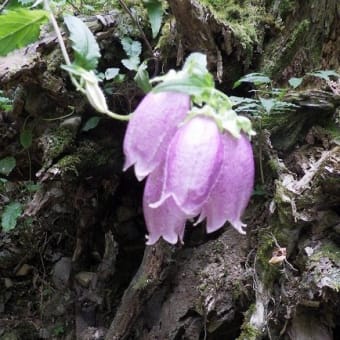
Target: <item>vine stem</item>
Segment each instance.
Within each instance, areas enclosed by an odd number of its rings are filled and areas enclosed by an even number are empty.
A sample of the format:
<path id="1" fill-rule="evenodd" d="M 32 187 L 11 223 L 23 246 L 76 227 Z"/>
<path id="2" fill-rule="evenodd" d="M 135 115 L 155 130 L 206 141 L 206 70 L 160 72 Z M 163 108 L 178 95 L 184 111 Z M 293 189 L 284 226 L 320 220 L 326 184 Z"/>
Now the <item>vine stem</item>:
<path id="1" fill-rule="evenodd" d="M 70 65 L 71 63 L 70 58 L 67 52 L 67 51 L 61 32 L 54 15 L 52 11 L 48 0 L 44 0 L 44 5 L 45 9 L 49 14 L 52 25 L 57 36 L 58 42 L 61 49 L 62 54 L 64 58 L 66 65 Z"/>
<path id="2" fill-rule="evenodd" d="M 154 56 L 153 51 L 153 49 L 150 43 L 145 34 L 138 21 L 139 20 L 136 20 L 132 13 L 124 1 L 125 0 L 118 0 L 120 4 L 126 12 L 131 18 L 140 32 L 144 41 L 148 48 L 151 54 L 151 56 Z"/>
<path id="3" fill-rule="evenodd" d="M 66 48 L 61 32 L 50 5 L 49 0 L 43 0 L 45 10 L 49 13 L 50 20 L 57 36 L 58 43 L 60 47 L 64 60 L 66 65 L 71 65 L 71 61 Z M 128 115 L 121 115 L 114 113 L 109 110 L 104 113 L 106 114 L 112 118 L 123 121 L 128 121 L 131 117 L 132 114 Z M 86 95 L 86 91 L 82 88 L 80 84 L 74 76 L 69 72 L 68 72 L 72 82 L 78 91 L 79 91 Z"/>

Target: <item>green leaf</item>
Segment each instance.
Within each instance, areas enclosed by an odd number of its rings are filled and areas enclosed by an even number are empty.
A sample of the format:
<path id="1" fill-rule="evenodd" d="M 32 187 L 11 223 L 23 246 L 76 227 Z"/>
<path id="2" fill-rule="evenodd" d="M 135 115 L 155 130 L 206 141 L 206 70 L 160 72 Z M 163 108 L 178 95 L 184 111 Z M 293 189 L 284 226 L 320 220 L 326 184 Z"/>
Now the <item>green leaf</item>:
<path id="1" fill-rule="evenodd" d="M 313 72 L 307 74 L 310 75 L 326 80 L 326 81 L 330 80 L 330 76 L 336 77 L 336 78 L 340 77 L 340 74 L 339 74 L 333 70 L 321 70 Z"/>
<path id="2" fill-rule="evenodd" d="M 120 69 L 118 68 L 108 68 L 107 70 L 106 68 L 105 75 L 105 79 L 107 80 L 111 80 L 115 78 L 117 77 L 115 76 L 118 76 Z"/>
<path id="3" fill-rule="evenodd" d="M 29 182 L 25 183 L 25 187 L 27 191 L 32 193 L 32 192 L 34 193 L 41 189 L 41 184 L 32 182 L 33 181 L 27 181 Z"/>
<path id="4" fill-rule="evenodd" d="M 85 23 L 78 18 L 68 15 L 64 17 L 65 23 L 70 33 L 70 39 L 72 42 L 72 47 L 75 53 L 75 59 L 74 63 L 79 66 L 87 70 L 91 70 L 96 69 L 100 56 L 100 50 L 98 45 L 94 36 Z"/>
<path id="5" fill-rule="evenodd" d="M 32 130 L 26 129 L 24 130 L 22 130 L 20 134 L 20 142 L 22 146 L 24 149 L 28 149 L 32 144 L 32 141 L 33 137 Z"/>
<path id="6" fill-rule="evenodd" d="M 86 121 L 86 122 L 82 129 L 82 131 L 88 131 L 95 128 L 98 124 L 101 119 L 101 117 L 95 116 L 90 118 Z"/>
<path id="7" fill-rule="evenodd" d="M 125 37 L 121 39 L 121 43 L 123 48 L 125 52 L 129 58 L 134 57 L 139 57 L 142 51 L 142 46 L 140 42 L 132 40 L 130 37 Z"/>
<path id="8" fill-rule="evenodd" d="M 152 37 L 155 38 L 159 32 L 161 26 L 163 14 L 164 14 L 164 11 L 161 0 L 145 0 L 144 3 L 147 10 L 152 31 Z"/>
<path id="9" fill-rule="evenodd" d="M 299 78 L 293 77 L 289 79 L 288 82 L 290 86 L 294 89 L 295 89 L 300 86 L 303 80 L 303 78 Z"/>
<path id="10" fill-rule="evenodd" d="M 186 94 L 194 96 L 199 96 L 203 93 L 211 90 L 210 84 L 208 85 L 204 78 L 193 75 L 192 76 L 188 75 L 187 77 L 180 79 L 167 80 L 159 84 L 153 88 L 153 92 L 159 92 L 169 91 L 187 93 Z"/>
<path id="11" fill-rule="evenodd" d="M 3 96 L 3 91 L 0 90 L 0 109 L 1 109 L 7 112 L 8 110 L 9 112 L 12 108 L 12 100 L 11 100 L 8 98 Z"/>
<path id="12" fill-rule="evenodd" d="M 140 58 L 135 56 L 128 59 L 122 59 L 121 61 L 124 66 L 129 70 L 132 70 L 137 71 L 140 63 Z"/>
<path id="13" fill-rule="evenodd" d="M 139 41 L 135 41 L 128 37 L 125 37 L 121 39 L 121 41 L 122 47 L 129 58 L 121 60 L 122 64 L 128 69 L 137 71 L 140 63 L 140 59 L 139 57 L 142 51 L 142 46 L 140 42 Z"/>
<path id="14" fill-rule="evenodd" d="M 32 4 L 37 0 L 18 0 L 19 3 L 24 6 Z"/>
<path id="15" fill-rule="evenodd" d="M 8 157 L 6 157 L 0 160 L 0 174 L 7 176 L 8 176 L 15 167 L 16 165 L 16 161 L 14 157 L 10 156 Z"/>
<path id="16" fill-rule="evenodd" d="M 190 74 L 204 75 L 208 73 L 207 66 L 207 59 L 206 55 L 198 52 L 194 52 L 189 55 L 186 60 L 183 66 L 183 71 L 185 71 L 189 73 Z"/>
<path id="17" fill-rule="evenodd" d="M 271 79 L 265 75 L 261 73 L 251 73 L 249 74 L 248 74 L 236 81 L 233 86 L 233 89 L 241 85 L 241 83 L 252 83 L 255 85 L 259 85 L 269 83 L 271 83 Z"/>
<path id="18" fill-rule="evenodd" d="M 152 89 L 152 84 L 151 86 L 149 75 L 147 71 L 147 61 L 144 61 L 138 68 L 137 72 L 134 78 L 135 81 L 138 86 L 138 87 L 142 89 L 144 93 L 147 93 L 151 91 Z"/>
<path id="19" fill-rule="evenodd" d="M 17 221 L 18 217 L 21 215 L 22 211 L 22 207 L 21 203 L 16 202 L 12 202 L 6 206 L 2 214 L 1 219 L 1 225 L 4 231 L 6 232 L 11 230 L 15 228 Z"/>
<path id="20" fill-rule="evenodd" d="M 274 99 L 267 99 L 260 97 L 259 99 L 261 104 L 267 113 L 268 114 L 270 114 L 270 112 L 275 105 L 276 104 L 276 100 Z"/>
<path id="21" fill-rule="evenodd" d="M 47 21 L 48 17 L 48 12 L 41 10 L 30 10 L 22 8 L 21 9 L 11 10 L 5 12 L 4 14 L 0 15 L 0 55 L 3 56 L 16 49 L 24 46 L 35 41 L 39 38 L 40 30 L 41 25 Z"/>

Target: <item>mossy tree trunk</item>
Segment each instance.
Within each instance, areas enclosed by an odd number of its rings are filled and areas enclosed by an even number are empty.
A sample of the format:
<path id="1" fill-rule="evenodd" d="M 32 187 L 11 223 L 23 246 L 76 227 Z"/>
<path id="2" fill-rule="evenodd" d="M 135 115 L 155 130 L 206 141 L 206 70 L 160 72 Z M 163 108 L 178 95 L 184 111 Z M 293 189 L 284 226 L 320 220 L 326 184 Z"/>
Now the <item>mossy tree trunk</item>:
<path id="1" fill-rule="evenodd" d="M 144 246 L 145 228 L 141 211 L 142 186 L 134 180 L 132 173 L 122 174 L 121 144 L 125 126 L 103 118 L 94 130 L 85 131 L 84 122 L 96 114 L 72 88 L 59 68 L 61 59 L 53 38 L 47 37 L 44 41 L 8 59 L 0 59 L 0 81 L 3 89 L 14 96 L 14 111 L 1 116 L 0 159 L 12 153 L 16 155 L 18 167 L 8 179 L 13 185 L 6 187 L 5 196 L 25 202 L 24 217 L 18 222 L 24 232 L 7 236 L 0 242 L 1 300 L 6 311 L 10 284 L 8 278 L 28 288 L 9 309 L 9 315 L 26 315 L 19 302 L 36 296 L 40 334 L 52 337 L 54 320 L 63 324 L 69 338 L 94 339 L 99 336 L 110 339 L 291 339 L 336 339 L 340 333 L 340 196 L 339 97 L 324 81 L 306 77 L 299 91 L 290 89 L 282 99 L 294 105 L 253 120 L 258 134 L 253 140 L 257 171 L 256 190 L 244 217 L 248 225 L 247 236 L 240 235 L 229 226 L 211 235 L 205 235 L 204 226 L 188 226 L 184 246 L 171 246 L 162 241 L 153 246 Z M 232 83 L 246 73 L 265 72 L 280 86 L 287 86 L 287 80 L 320 69 L 340 70 L 340 4 L 338 0 L 242 0 L 168 0 L 169 14 L 161 40 L 160 63 L 179 66 L 189 52 L 200 51 L 207 54 L 209 65 L 221 90 L 232 94 Z M 133 22 L 126 23 L 127 18 L 119 14 L 94 20 L 104 55 L 101 68 L 117 66 L 124 55 L 119 44 L 119 27 L 131 36 L 138 37 L 138 30 L 129 29 Z M 110 88 L 109 104 L 118 112 L 129 113 L 142 95 L 130 81 Z M 33 140 L 29 156 L 18 143 L 20 132 L 25 129 L 33 130 Z M 40 185 L 34 194 L 21 188 L 32 179 Z M 0 318 L 0 326 L 9 330 L 18 319 Z M 53 119 L 68 114 L 71 106 L 78 116 L 70 119 Z M 19 271 L 27 262 L 31 269 L 20 276 Z M 250 96 L 246 85 L 236 94 Z M 29 339 L 27 332 L 21 338 Z"/>
<path id="2" fill-rule="evenodd" d="M 137 299 L 131 305 L 122 303 L 120 310 L 124 312 L 124 319 L 140 303 L 145 306 L 131 318 L 132 323 L 121 334 L 117 330 L 123 316 L 118 313 L 106 339 L 137 338 L 154 339 L 158 338 L 177 339 L 268 339 L 332 339 L 339 336 L 339 319 L 340 247 L 339 229 L 340 149 L 329 127 L 338 123 L 340 99 L 323 84 L 313 82 L 314 90 L 289 91 L 285 99 L 297 105 L 289 112 L 284 111 L 263 118 L 262 127 L 254 141 L 258 171 L 258 184 L 266 192 L 261 196 L 254 196 L 247 211 L 248 235 L 245 239 L 229 229 L 200 243 L 191 243 L 200 232 L 191 229 L 185 247 L 177 250 L 171 256 L 174 275 L 168 274 L 155 289 L 153 278 L 143 276 L 143 264 L 135 279 L 145 280 L 142 290 L 154 292 L 148 301 Z M 233 82 L 246 73 L 262 71 L 283 86 L 288 86 L 287 80 L 292 77 L 300 77 L 311 71 L 321 69 L 340 69 L 339 55 L 340 5 L 337 1 L 260 1 L 169 0 L 170 9 L 176 20 L 177 38 L 177 61 L 191 51 L 201 51 L 207 54 L 210 67 L 222 87 L 228 90 Z M 125 294 L 139 290 L 132 283 Z M 154 264 L 163 271 L 164 261 Z"/>

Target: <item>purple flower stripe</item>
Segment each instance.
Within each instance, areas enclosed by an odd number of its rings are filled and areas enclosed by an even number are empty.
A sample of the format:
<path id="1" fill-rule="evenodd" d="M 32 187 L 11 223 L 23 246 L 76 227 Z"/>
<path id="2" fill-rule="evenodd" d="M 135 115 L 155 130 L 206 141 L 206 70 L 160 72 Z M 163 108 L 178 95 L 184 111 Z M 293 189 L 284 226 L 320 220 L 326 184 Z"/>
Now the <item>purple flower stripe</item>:
<path id="1" fill-rule="evenodd" d="M 161 198 L 156 202 L 150 205 L 151 208 L 156 208 L 162 205 L 164 201 L 171 197 L 176 203 L 179 208 L 188 216 L 194 216 L 200 213 L 203 204 L 207 199 L 210 191 L 216 180 L 222 165 L 223 157 L 223 146 L 219 131 L 215 122 L 212 118 L 204 116 L 196 116 L 179 128 L 176 134 L 170 144 L 167 152 L 164 176 L 163 188 Z"/>
<path id="2" fill-rule="evenodd" d="M 150 203 L 158 199 L 161 195 L 164 166 L 159 166 L 148 176 L 145 187 L 143 201 L 143 206 L 144 216 L 149 234 L 147 244 L 150 245 L 154 244 L 161 237 L 168 242 L 172 244 L 177 243 L 178 239 L 182 242 L 183 240 L 185 224 L 187 217 L 176 205 L 172 198 L 167 199 L 162 205 L 156 208 L 150 208 Z"/>
<path id="3" fill-rule="evenodd" d="M 247 226 L 241 222 L 241 217 L 249 201 L 253 189 L 254 181 L 254 162 L 252 148 L 248 139 L 244 134 L 239 138 L 232 137 L 229 133 L 225 132 L 222 136 L 225 156 L 221 171 L 216 184 L 211 192 L 209 198 L 201 211 L 200 221 L 207 217 L 207 232 L 210 233 L 222 227 L 228 220 L 234 228 L 241 233 L 245 234 L 243 228 Z"/>

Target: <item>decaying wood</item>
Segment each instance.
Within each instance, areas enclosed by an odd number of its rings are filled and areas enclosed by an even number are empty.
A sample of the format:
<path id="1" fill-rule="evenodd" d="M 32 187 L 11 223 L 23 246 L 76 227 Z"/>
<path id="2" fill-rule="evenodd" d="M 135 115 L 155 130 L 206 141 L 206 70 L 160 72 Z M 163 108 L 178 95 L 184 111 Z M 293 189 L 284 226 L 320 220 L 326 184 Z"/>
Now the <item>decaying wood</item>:
<path id="1" fill-rule="evenodd" d="M 95 114 L 86 105 L 85 99 L 73 92 L 59 67 L 62 61 L 54 35 L 49 35 L 38 42 L 5 58 L 0 58 L 0 86 L 11 94 L 14 90 L 14 111 L 0 119 L 1 142 L 0 159 L 13 152 L 17 159 L 17 169 L 10 179 L 14 184 L 1 193 L 0 203 L 4 205 L 11 199 L 27 200 L 19 183 L 28 181 L 27 150 L 23 151 L 18 141 L 26 118 L 25 127 L 33 129 L 33 141 L 30 150 L 33 177 L 40 186 L 26 204 L 22 220 L 28 217 L 34 221 L 29 229 L 25 224 L 22 239 L 15 232 L 12 240 L 8 235 L 0 239 L 0 300 L 5 309 L 16 295 L 8 295 L 19 268 L 23 266 L 30 297 L 37 292 L 53 291 L 46 297 L 41 293 L 41 317 L 37 323 L 68 319 L 68 338 L 89 339 L 103 337 L 107 327 L 106 339 L 234 339 L 245 340 L 276 339 L 299 340 L 315 336 L 326 340 L 339 335 L 340 273 L 340 197 L 339 96 L 325 85 L 313 84 L 319 88 L 288 91 L 283 100 L 296 105 L 254 120 L 258 133 L 253 142 L 257 167 L 257 187 L 245 215 L 248 226 L 247 236 L 240 236 L 229 226 L 211 235 L 206 235 L 201 227 L 188 224 L 184 246 L 170 246 L 162 241 L 153 246 L 144 246 L 145 228 L 141 211 L 141 186 L 130 177 L 121 175 L 122 158 L 121 145 L 125 126 L 103 119 L 94 131 L 81 131 L 85 119 Z M 172 0 L 168 3 L 176 21 L 175 25 L 179 61 L 191 51 L 200 51 L 208 54 L 210 69 L 228 90 L 232 81 L 252 69 L 271 73 L 273 77 L 282 80 L 316 69 L 333 68 L 339 72 L 339 2 L 333 1 L 296 1 L 294 8 L 286 13 L 279 13 L 280 1 L 266 1 L 266 15 L 286 26 L 273 28 L 268 19 L 260 30 L 266 38 L 245 48 L 226 20 L 222 22 L 199 0 Z M 89 23 L 106 50 L 105 41 L 111 39 L 120 23 L 115 15 L 93 17 Z M 17 319 L 0 318 L 0 328 L 13 328 Z M 69 105 L 74 107 L 77 115 L 69 119 L 53 120 L 68 114 Z M 322 54 L 312 58 L 311 47 L 316 45 L 319 38 Z M 131 112 L 119 102 L 113 94 L 113 104 Z M 127 264 L 140 262 L 144 251 L 143 259 L 138 269 Z M 47 283 L 51 271 L 53 283 Z M 26 283 L 20 277 L 18 286 Z"/>

